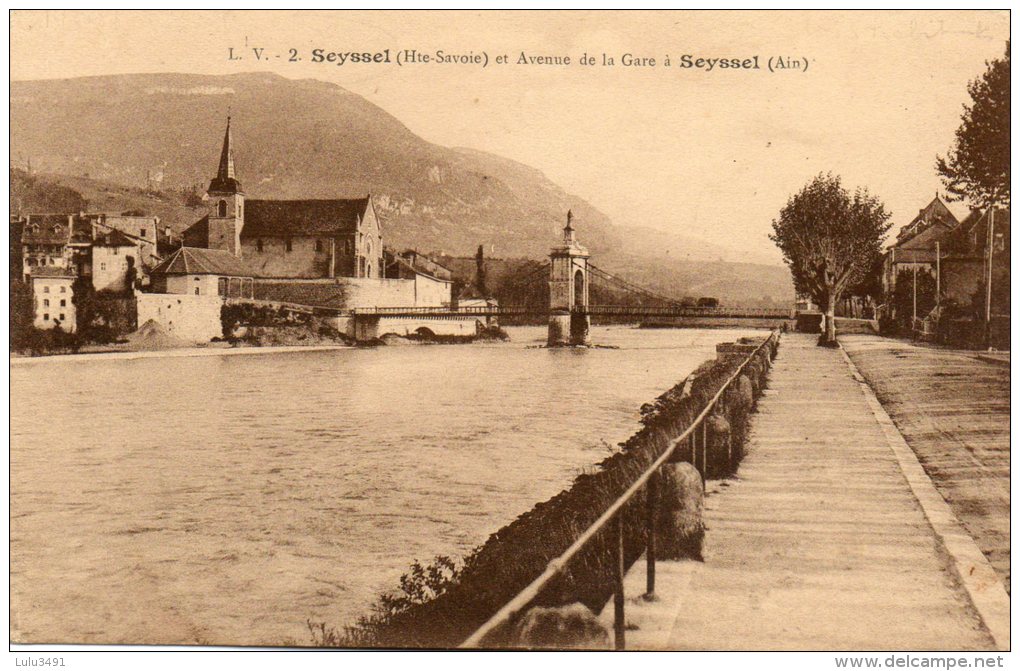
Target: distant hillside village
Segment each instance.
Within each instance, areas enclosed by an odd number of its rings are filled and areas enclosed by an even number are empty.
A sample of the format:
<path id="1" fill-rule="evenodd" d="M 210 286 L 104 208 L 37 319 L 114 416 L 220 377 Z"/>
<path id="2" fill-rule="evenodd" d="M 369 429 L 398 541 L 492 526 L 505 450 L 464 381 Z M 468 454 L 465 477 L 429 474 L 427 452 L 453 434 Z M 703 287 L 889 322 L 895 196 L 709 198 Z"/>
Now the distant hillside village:
<path id="1" fill-rule="evenodd" d="M 398 253 L 385 246 L 382 227 L 371 195 L 350 199 L 314 200 L 248 200 L 235 172 L 233 138 L 228 118 L 217 171 L 207 188 L 207 214 L 177 236 L 156 217 L 140 213 L 114 214 L 77 212 L 11 215 L 12 247 L 17 237 L 23 281 L 31 288 L 35 329 L 74 333 L 87 326 L 123 335 L 149 322 L 182 341 L 203 342 L 226 335 L 221 322 L 221 307 L 232 301 L 300 311 L 299 306 L 319 306 L 346 310 L 373 306 L 418 307 L 449 306 L 454 299 L 452 272 L 428 257 L 413 251 Z M 476 327 L 473 323 L 444 325 L 453 333 L 463 333 Z M 342 334 L 349 325 L 335 321 L 330 325 Z"/>

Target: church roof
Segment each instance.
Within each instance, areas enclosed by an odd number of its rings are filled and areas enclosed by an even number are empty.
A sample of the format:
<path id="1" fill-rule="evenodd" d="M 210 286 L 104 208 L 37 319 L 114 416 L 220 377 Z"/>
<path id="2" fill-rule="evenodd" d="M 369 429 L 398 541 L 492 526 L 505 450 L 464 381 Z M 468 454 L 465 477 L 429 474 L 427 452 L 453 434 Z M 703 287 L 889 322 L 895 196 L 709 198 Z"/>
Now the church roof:
<path id="1" fill-rule="evenodd" d="M 236 193 L 242 190 L 240 182 L 236 179 L 232 146 L 232 136 L 230 124 L 230 118 L 228 115 L 225 134 L 218 167 L 217 176 L 211 181 L 208 192 L 213 193 Z"/>
<path id="2" fill-rule="evenodd" d="M 238 277 L 250 277 L 254 275 L 244 262 L 228 251 L 224 250 L 187 247 L 181 247 L 169 255 L 151 271 L 151 275 L 218 275 Z"/>
<path id="3" fill-rule="evenodd" d="M 325 237 L 356 232 L 360 221 L 364 219 L 366 212 L 370 205 L 370 195 L 363 198 L 322 200 L 249 200 L 245 201 L 244 224 L 241 234 L 242 238 L 305 236 L 321 235 Z"/>

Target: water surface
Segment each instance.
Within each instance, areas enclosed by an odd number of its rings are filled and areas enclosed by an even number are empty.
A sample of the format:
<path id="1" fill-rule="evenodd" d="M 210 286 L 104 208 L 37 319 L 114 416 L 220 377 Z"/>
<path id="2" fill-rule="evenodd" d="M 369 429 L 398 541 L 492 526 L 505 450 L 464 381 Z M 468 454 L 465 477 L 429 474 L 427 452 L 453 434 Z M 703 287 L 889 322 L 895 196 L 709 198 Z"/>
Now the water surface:
<path id="1" fill-rule="evenodd" d="M 342 624 L 363 613 L 381 590 L 393 588 L 412 560 L 466 553 L 515 517 L 562 490 L 582 468 L 598 462 L 639 427 L 639 409 L 714 354 L 714 344 L 754 332 L 711 330 L 640 330 L 622 326 L 593 328 L 593 341 L 620 349 L 549 350 L 532 347 L 544 342 L 544 328 L 513 328 L 511 343 L 408 347 L 196 357 L 33 361 L 12 365 L 11 518 L 12 634 L 18 641 L 254 645 L 309 644 L 306 620 Z"/>

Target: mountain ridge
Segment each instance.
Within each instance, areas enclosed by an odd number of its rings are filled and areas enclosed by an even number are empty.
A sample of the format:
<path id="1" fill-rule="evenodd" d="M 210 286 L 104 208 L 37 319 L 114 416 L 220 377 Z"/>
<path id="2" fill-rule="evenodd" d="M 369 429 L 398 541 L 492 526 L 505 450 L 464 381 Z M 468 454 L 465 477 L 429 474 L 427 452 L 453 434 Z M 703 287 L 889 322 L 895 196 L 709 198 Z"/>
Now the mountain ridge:
<path id="1" fill-rule="evenodd" d="M 11 159 L 36 171 L 93 179 L 161 192 L 205 188 L 214 171 L 228 107 L 232 113 L 238 177 L 252 198 L 329 198 L 374 195 L 390 245 L 461 255 L 471 254 L 481 244 L 491 256 L 543 258 L 559 235 L 568 209 L 574 212 L 581 239 L 605 269 L 650 275 L 657 287 L 678 295 L 689 293 L 686 286 L 673 286 L 684 274 L 677 265 L 735 256 L 723 247 L 650 229 L 636 230 L 615 226 L 602 211 L 550 181 L 538 168 L 476 149 L 440 147 L 417 136 L 397 118 L 366 99 L 335 84 L 310 79 L 290 80 L 276 74 L 195 75 L 175 73 L 104 76 L 11 82 Z M 729 301 L 793 294 L 785 268 L 763 265 L 760 273 L 767 291 L 721 287 Z"/>

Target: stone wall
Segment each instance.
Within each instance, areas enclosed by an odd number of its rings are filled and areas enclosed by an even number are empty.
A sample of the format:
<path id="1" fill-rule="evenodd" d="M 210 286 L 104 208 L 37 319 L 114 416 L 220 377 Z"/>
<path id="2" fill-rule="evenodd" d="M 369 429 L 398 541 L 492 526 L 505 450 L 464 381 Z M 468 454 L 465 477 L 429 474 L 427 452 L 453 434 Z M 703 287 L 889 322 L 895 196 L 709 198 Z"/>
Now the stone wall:
<path id="1" fill-rule="evenodd" d="M 222 299 L 216 295 L 162 294 L 138 294 L 137 299 L 137 322 L 140 327 L 151 320 L 161 325 L 166 332 L 180 339 L 197 343 L 209 342 L 213 338 L 222 336 L 221 315 Z"/>

